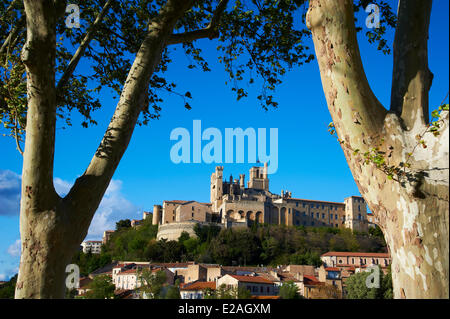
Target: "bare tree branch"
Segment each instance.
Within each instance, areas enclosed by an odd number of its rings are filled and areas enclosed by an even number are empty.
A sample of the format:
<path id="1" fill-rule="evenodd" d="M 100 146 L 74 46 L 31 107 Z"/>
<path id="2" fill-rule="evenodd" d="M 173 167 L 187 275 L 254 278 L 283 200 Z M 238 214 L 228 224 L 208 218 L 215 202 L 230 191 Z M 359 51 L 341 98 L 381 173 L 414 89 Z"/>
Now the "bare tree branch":
<path id="1" fill-rule="evenodd" d="M 428 123 L 428 93 L 431 86 L 433 76 L 428 67 L 428 54 L 427 50 L 428 32 L 432 2 L 431 0 L 399 0 L 398 19 L 393 47 L 394 59 L 391 98 L 391 110 L 401 116 L 408 129 L 413 127 L 416 123 L 423 125 Z"/>
<path id="2" fill-rule="evenodd" d="M 65 86 L 75 70 L 76 67 L 80 60 L 93 37 L 97 27 L 103 19 L 107 12 L 113 0 L 108 0 L 103 7 L 101 11 L 94 22 L 89 28 L 84 38 L 76 51 L 59 81 L 56 88 L 57 93 L 58 97 L 62 92 L 62 88 Z"/>
<path id="3" fill-rule="evenodd" d="M 23 151 L 21 147 L 18 132 L 18 128 L 19 122 L 18 124 L 17 114 L 15 117 L 15 121 L 14 126 L 15 124 L 14 131 L 14 135 L 16 143 L 17 149 L 22 156 L 23 156 Z"/>
<path id="4" fill-rule="evenodd" d="M 22 15 L 15 26 L 14 26 L 3 43 L 0 49 L 0 54 L 4 53 L 7 49 L 8 48 L 13 47 L 14 43 L 16 43 L 16 40 L 19 33 L 24 29 L 25 29 L 25 24 L 26 20 L 25 15 Z"/>
<path id="5" fill-rule="evenodd" d="M 19 0 L 13 0 L 7 8 L 0 18 L 0 22 L 4 20 L 5 17 L 8 13 Z"/>
<path id="6" fill-rule="evenodd" d="M 203 38 L 207 38 L 212 39 L 216 38 L 220 35 L 217 30 L 217 26 L 219 22 L 221 17 L 227 6 L 229 0 L 222 0 L 218 5 L 216 9 L 210 22 L 206 28 L 199 30 L 176 34 L 171 35 L 166 42 L 166 46 L 167 45 L 177 44 L 185 42 L 191 42 Z"/>

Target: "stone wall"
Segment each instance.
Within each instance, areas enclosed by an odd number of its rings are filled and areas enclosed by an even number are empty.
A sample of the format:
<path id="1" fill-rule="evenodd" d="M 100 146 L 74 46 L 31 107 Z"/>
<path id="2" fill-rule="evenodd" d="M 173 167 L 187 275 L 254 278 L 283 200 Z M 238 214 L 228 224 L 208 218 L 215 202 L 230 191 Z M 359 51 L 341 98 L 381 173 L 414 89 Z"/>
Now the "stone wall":
<path id="1" fill-rule="evenodd" d="M 159 226 L 157 236 L 157 240 L 164 238 L 168 240 L 177 240 L 181 235 L 183 231 L 189 233 L 190 237 L 197 237 L 194 231 L 195 224 L 200 224 L 201 226 L 212 225 L 223 227 L 225 225 L 214 223 L 201 222 L 193 221 L 188 222 L 176 222 L 160 225 Z"/>

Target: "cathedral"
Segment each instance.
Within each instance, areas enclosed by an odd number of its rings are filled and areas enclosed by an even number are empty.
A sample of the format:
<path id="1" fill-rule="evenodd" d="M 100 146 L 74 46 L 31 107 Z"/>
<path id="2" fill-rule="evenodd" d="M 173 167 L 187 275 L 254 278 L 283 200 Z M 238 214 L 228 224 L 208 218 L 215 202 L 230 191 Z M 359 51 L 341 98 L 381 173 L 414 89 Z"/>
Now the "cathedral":
<path id="1" fill-rule="evenodd" d="M 203 203 L 195 201 L 184 201 L 180 200 L 164 201 L 162 205 L 155 205 L 153 210 L 152 223 L 160 225 L 158 238 L 174 238 L 183 231 L 192 232 L 192 225 L 196 223 L 218 225 L 224 228 L 235 227 L 248 227 L 255 223 L 275 224 L 290 226 L 326 227 L 347 228 L 358 231 L 368 231 L 368 225 L 366 204 L 363 198 L 359 196 L 352 196 L 347 198 L 342 202 L 333 202 L 294 198 L 290 191 L 281 190 L 281 194 L 275 194 L 269 191 L 269 180 L 267 172 L 267 163 L 262 167 L 254 167 L 250 169 L 248 182 L 245 181 L 245 174 L 240 174 L 238 180 L 230 176 L 229 180 L 224 180 L 222 166 L 217 166 L 211 176 L 210 191 L 210 203 Z"/>

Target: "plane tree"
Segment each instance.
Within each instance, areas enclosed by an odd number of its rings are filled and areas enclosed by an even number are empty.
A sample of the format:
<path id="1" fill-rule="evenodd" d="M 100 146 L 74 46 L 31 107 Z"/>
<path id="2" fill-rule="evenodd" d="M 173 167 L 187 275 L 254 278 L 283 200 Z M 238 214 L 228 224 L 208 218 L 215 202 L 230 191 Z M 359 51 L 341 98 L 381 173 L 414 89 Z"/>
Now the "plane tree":
<path id="1" fill-rule="evenodd" d="M 370 87 L 363 68 L 357 40 L 354 19 L 353 2 L 349 0 L 335 1 L 310 0 L 306 23 L 312 34 L 324 92 L 333 122 L 330 126 L 331 132 L 337 134 L 349 166 L 360 192 L 367 202 L 384 234 L 392 259 L 392 277 L 394 298 L 449 298 L 449 167 L 448 104 L 443 104 L 433 111 L 430 120 L 428 94 L 434 77 L 428 66 L 428 50 L 427 45 L 432 1 L 400 0 L 393 47 L 393 69 L 390 106 L 388 110 L 380 103 Z"/>
<path id="2" fill-rule="evenodd" d="M 76 28 L 76 11 L 66 13 L 67 2 L 62 0 L 0 0 L 0 120 L 16 141 L 19 152 L 23 153 L 22 190 L 20 213 L 20 227 L 22 246 L 21 262 L 16 287 L 16 298 L 60 298 L 64 296 L 65 268 L 85 237 L 94 214 L 129 143 L 136 125 L 148 124 L 158 117 L 164 102 L 161 92 L 177 94 L 186 108 L 190 108 L 191 92 L 177 92 L 175 82 L 164 75 L 172 61 L 174 48 L 181 48 L 193 62 L 186 67 L 211 71 L 196 40 L 208 39 L 217 41 L 218 57 L 229 76 L 228 84 L 238 99 L 248 96 L 248 85 L 260 85 L 261 91 L 257 98 L 263 109 L 278 107 L 273 92 L 287 70 L 311 61 L 313 56 L 305 42 L 311 28 L 322 77 L 332 79 L 324 82 L 324 88 L 333 118 L 338 135 L 352 147 L 351 155 L 344 147 L 349 164 L 362 194 L 380 220 L 394 259 L 393 281 L 396 295 L 415 296 L 410 286 L 425 276 L 428 296 L 443 296 L 438 291 L 444 283 L 431 283 L 431 278 L 448 278 L 448 250 L 445 264 L 444 238 L 448 238 L 448 221 L 442 212 L 449 207 L 441 190 L 449 187 L 442 184 L 439 172 L 446 154 L 436 141 L 424 136 L 423 140 L 436 158 L 429 161 L 421 148 L 403 162 L 409 166 L 405 176 L 411 180 L 398 182 L 399 177 L 390 171 L 381 173 L 370 157 L 367 166 L 357 161 L 353 153 L 366 154 L 369 146 L 381 141 L 373 133 L 382 131 L 384 122 L 392 130 L 405 127 L 395 122 L 420 123 L 414 119 L 423 115 L 397 103 L 393 112 L 386 112 L 373 96 L 363 75 L 355 37 L 355 17 L 352 11 L 367 6 L 367 1 L 344 1 L 342 7 L 333 2 L 311 1 L 307 20 L 305 25 L 306 2 L 302 0 L 250 1 L 130 0 L 126 1 L 98 0 L 71 1 L 81 13 L 80 25 Z M 96 124 L 93 114 L 102 107 L 98 96 L 103 88 L 111 88 L 118 99 L 114 113 L 101 141 L 85 171 L 77 179 L 67 195 L 60 196 L 54 191 L 53 174 L 56 123 L 72 124 L 71 113 L 80 112 L 84 128 Z M 411 76 L 416 69 L 407 68 L 401 63 L 396 63 L 394 83 L 398 84 L 397 92 L 421 91 L 420 98 L 402 99 L 415 105 L 426 96 L 426 72 L 420 72 L 418 77 Z M 367 31 L 369 41 L 378 43 L 378 48 L 386 52 L 390 50 L 382 36 L 388 26 L 392 26 L 395 20 L 389 6 L 381 1 L 372 1 L 379 4 L 383 16 L 381 28 Z M 384 138 L 384 145 L 395 148 L 389 158 L 395 159 L 406 148 L 407 133 L 390 131 L 393 138 Z M 398 32 L 425 39 L 424 33 L 411 34 L 399 19 Z M 409 37 L 400 36 L 393 48 L 407 46 Z M 413 60 L 414 53 L 397 56 L 394 49 L 394 59 Z M 89 72 L 79 72 L 77 67 L 81 59 L 89 68 Z M 341 91 L 341 84 L 352 98 L 351 106 Z M 413 236 L 416 244 L 412 249 L 405 247 Z M 379 176 L 378 186 L 366 185 Z M 424 171 L 419 180 L 413 169 Z M 410 263 L 412 253 L 419 272 Z M 402 8 L 399 13 L 412 11 L 412 7 Z M 417 230 L 418 236 L 410 232 L 401 232 L 408 229 Z M 404 278 L 409 275 L 416 279 L 406 282 Z M 442 124 L 434 133 L 440 132 L 446 126 Z M 384 193 L 390 186 L 392 190 L 388 196 Z M 323 41 L 326 34 L 333 41 Z M 413 64 L 418 68 L 424 60 Z"/>

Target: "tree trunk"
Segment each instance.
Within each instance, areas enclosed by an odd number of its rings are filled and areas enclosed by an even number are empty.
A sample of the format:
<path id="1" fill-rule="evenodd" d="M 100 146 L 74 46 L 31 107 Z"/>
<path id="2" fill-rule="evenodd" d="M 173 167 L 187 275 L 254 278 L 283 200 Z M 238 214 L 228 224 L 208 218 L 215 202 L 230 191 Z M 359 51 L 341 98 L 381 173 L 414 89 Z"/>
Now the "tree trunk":
<path id="1" fill-rule="evenodd" d="M 56 21 L 65 11 L 65 1 L 51 0 L 24 0 L 27 23 L 27 40 L 22 53 L 22 59 L 26 67 L 27 79 L 28 108 L 22 182 L 22 191 L 20 215 L 20 227 L 22 246 L 21 260 L 16 288 L 15 298 L 63 298 L 65 290 L 65 268 L 85 237 L 94 214 L 127 147 L 145 100 L 150 78 L 160 61 L 163 50 L 176 22 L 193 5 L 193 1 L 169 0 L 149 26 L 148 33 L 139 50 L 129 73 L 113 117 L 101 142 L 86 171 L 76 181 L 66 198 L 60 198 L 54 189 L 53 172 L 56 114 L 55 63 L 56 47 Z"/>
<path id="2" fill-rule="evenodd" d="M 363 69 L 357 42 L 354 22 L 353 1 L 311 0 L 307 16 L 307 24 L 312 33 L 324 91 L 332 118 L 349 166 L 359 189 L 382 229 L 392 258 L 392 273 L 395 298 L 449 298 L 449 261 L 448 130 L 448 112 L 443 112 L 442 124 L 437 137 L 429 132 L 424 134 L 427 129 L 428 91 L 431 84 L 429 72 L 426 63 L 426 44 L 428 24 L 426 16 L 431 10 L 431 5 L 424 1 L 426 11 L 417 4 L 400 5 L 396 38 L 394 67 L 393 86 L 393 101 L 402 101 L 402 105 L 391 105 L 392 112 L 387 112 L 378 101 L 370 88 Z M 381 150 L 387 166 L 402 167 L 402 163 L 411 163 L 411 168 L 402 168 L 403 174 L 390 180 L 387 172 L 373 161 L 368 161 L 362 154 L 373 151 L 373 147 Z M 425 18 L 421 20 L 410 20 L 420 24 L 419 30 L 406 35 L 403 23 L 414 14 L 418 15 L 420 9 Z M 422 134 L 426 148 L 419 145 L 416 136 Z M 408 36 L 417 38 L 419 45 L 411 46 Z M 402 41 L 409 44 L 408 51 L 398 52 L 403 49 Z M 399 77 L 398 69 L 404 70 Z"/>

